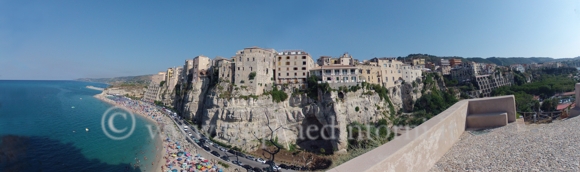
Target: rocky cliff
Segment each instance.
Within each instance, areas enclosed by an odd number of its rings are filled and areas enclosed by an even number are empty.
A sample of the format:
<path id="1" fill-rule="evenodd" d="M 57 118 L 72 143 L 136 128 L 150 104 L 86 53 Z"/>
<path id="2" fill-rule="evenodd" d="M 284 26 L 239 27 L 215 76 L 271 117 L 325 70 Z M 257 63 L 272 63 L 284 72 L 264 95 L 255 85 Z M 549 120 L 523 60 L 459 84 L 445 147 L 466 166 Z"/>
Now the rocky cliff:
<path id="1" fill-rule="evenodd" d="M 306 93 L 292 93 L 291 89 L 277 87 L 291 96 L 280 102 L 275 102 L 270 94 L 256 95 L 241 95 L 243 89 L 229 83 L 221 81 L 212 83 L 212 78 L 202 78 L 201 82 L 193 83 L 191 89 L 186 91 L 183 95 L 177 98 L 176 108 L 181 115 L 199 124 L 203 132 L 209 133 L 214 139 L 249 151 L 256 150 L 261 144 L 260 139 L 268 137 L 273 132 L 278 143 L 287 148 L 294 146 L 317 151 L 322 148 L 339 152 L 345 152 L 347 147 L 347 125 L 354 122 L 365 124 L 373 123 L 390 115 L 389 102 L 393 105 L 395 111 L 402 109 L 412 109 L 413 102 L 421 95 L 422 84 L 403 84 L 389 89 L 388 100 L 384 100 L 373 90 L 365 87 L 355 90 L 341 90 L 319 91 L 316 99 L 308 97 Z"/>

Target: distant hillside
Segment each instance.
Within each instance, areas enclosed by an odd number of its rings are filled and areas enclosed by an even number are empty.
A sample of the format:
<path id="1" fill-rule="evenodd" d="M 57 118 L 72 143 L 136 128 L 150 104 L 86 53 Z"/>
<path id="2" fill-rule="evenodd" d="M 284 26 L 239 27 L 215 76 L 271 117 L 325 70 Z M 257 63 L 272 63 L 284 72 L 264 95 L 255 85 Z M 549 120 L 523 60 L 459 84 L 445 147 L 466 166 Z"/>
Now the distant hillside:
<path id="1" fill-rule="evenodd" d="M 151 78 L 154 75 L 143 75 L 139 76 L 126 76 L 122 77 L 106 78 L 83 78 L 75 79 L 79 81 L 95 82 L 102 83 L 106 83 L 110 85 L 146 85 L 150 82 Z"/>
<path id="2" fill-rule="evenodd" d="M 398 57 L 403 58 L 408 60 L 416 58 L 425 58 L 427 62 L 432 62 L 438 64 L 441 59 L 445 59 L 456 58 L 462 59 L 462 61 L 470 61 L 480 63 L 494 63 L 494 64 L 506 66 L 506 65 L 519 64 L 541 63 L 566 60 L 571 60 L 570 58 L 564 59 L 556 59 L 548 57 L 491 57 L 487 58 L 475 57 L 469 57 L 469 58 L 454 56 L 437 56 L 426 54 L 411 54 L 406 57 Z"/>

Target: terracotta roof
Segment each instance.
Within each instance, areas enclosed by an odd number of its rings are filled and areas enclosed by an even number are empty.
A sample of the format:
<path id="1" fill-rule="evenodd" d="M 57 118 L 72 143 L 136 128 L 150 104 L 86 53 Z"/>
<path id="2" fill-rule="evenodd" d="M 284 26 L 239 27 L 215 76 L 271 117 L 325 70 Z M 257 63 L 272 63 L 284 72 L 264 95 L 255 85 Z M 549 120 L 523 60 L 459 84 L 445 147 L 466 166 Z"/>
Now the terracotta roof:
<path id="1" fill-rule="evenodd" d="M 555 109 L 559 111 L 560 111 L 566 108 L 573 103 L 565 103 L 563 104 L 558 104 L 557 108 Z"/>

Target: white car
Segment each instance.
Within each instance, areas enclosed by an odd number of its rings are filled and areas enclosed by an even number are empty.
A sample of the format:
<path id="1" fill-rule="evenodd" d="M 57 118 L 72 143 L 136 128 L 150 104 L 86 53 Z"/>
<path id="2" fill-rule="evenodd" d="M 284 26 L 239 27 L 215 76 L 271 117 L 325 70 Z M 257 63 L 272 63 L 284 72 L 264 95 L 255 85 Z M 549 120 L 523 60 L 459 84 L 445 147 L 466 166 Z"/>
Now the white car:
<path id="1" fill-rule="evenodd" d="M 257 158 L 256 161 L 264 164 L 267 162 L 261 158 Z"/>

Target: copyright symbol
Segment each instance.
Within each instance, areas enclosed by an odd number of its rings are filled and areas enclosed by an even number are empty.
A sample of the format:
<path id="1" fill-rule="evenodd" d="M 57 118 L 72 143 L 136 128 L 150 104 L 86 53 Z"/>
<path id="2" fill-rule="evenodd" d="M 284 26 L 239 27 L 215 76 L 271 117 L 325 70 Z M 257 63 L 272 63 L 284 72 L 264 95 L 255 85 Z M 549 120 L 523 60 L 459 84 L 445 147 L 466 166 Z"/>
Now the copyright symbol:
<path id="1" fill-rule="evenodd" d="M 121 108 L 115 106 L 108 109 L 105 112 L 102 117 L 101 121 L 101 125 L 102 129 L 106 136 L 114 140 L 121 140 L 125 139 L 130 136 L 133 132 L 135 128 L 135 119 L 134 114 L 130 112 L 125 113 Z M 127 131 L 128 127 L 121 128 L 116 126 L 115 127 L 114 120 L 117 119 L 121 118 L 119 119 L 127 120 L 127 113 L 128 113 L 131 118 L 131 127 L 129 131 L 125 135 L 121 135 L 123 133 Z M 114 134 L 109 133 L 108 129 L 109 130 Z M 116 135 L 120 135 L 120 136 L 116 136 Z"/>

